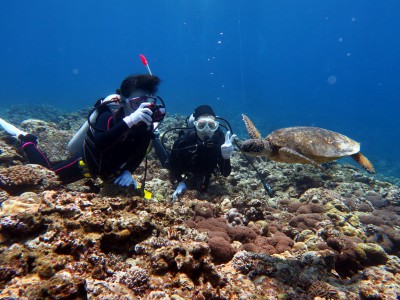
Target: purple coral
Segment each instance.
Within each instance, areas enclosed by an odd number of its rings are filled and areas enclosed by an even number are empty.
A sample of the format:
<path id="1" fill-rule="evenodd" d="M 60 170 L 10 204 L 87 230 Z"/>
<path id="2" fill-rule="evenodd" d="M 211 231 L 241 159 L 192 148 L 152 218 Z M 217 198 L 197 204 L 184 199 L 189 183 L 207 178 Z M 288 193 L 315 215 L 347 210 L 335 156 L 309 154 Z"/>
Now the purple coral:
<path id="1" fill-rule="evenodd" d="M 139 293 L 146 289 L 147 289 L 149 281 L 149 275 L 147 271 L 143 269 L 135 267 L 134 267 L 126 271 L 118 271 L 114 273 L 112 278 L 111 281 L 114 282 L 120 283 L 125 285 L 134 292 Z"/>

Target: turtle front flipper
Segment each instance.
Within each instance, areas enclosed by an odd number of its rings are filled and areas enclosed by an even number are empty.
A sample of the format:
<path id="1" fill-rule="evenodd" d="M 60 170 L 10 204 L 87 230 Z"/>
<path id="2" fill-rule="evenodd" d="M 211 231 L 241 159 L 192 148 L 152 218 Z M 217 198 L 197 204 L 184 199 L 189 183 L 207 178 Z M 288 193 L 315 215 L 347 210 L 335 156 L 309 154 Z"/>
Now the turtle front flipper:
<path id="1" fill-rule="evenodd" d="M 253 123 L 246 115 L 242 114 L 242 117 L 245 124 L 246 129 L 248 133 L 252 140 L 253 139 L 262 139 L 262 137 L 260 133 L 256 128 Z"/>
<path id="2" fill-rule="evenodd" d="M 372 164 L 364 155 L 359 152 L 350 156 L 365 169 L 368 173 L 375 174 L 375 170 Z"/>
<path id="3" fill-rule="evenodd" d="M 286 147 L 282 147 L 281 149 L 280 147 L 278 154 L 277 161 L 289 163 L 294 163 L 311 164 L 318 168 L 326 174 L 331 178 L 333 178 L 333 176 L 326 170 L 323 167 L 313 160 L 296 151 L 293 149 Z"/>

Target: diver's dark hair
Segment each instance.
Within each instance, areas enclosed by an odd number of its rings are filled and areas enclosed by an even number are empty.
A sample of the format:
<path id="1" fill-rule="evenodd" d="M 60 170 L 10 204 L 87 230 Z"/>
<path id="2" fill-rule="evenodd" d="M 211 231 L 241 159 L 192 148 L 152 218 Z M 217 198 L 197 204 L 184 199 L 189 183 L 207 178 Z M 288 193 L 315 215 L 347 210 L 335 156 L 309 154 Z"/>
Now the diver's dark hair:
<path id="1" fill-rule="evenodd" d="M 214 117 L 216 117 L 216 115 L 213 110 L 209 105 L 202 105 L 195 108 L 194 114 L 193 112 L 193 117 L 197 120 L 200 116 L 205 115 L 210 115 Z"/>
<path id="2" fill-rule="evenodd" d="M 134 91 L 139 89 L 147 92 L 151 94 L 155 93 L 158 89 L 158 86 L 161 80 L 157 76 L 145 74 L 141 74 L 137 75 L 131 75 L 124 79 L 119 90 L 116 91 L 121 95 L 126 98 L 130 96 Z"/>

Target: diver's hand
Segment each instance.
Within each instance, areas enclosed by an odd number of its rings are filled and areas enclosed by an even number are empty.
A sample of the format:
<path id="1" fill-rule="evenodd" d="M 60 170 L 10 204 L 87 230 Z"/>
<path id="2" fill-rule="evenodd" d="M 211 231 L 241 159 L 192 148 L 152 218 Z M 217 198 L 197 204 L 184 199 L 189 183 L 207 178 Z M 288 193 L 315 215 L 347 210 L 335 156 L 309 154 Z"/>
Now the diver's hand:
<path id="1" fill-rule="evenodd" d="M 186 189 L 186 184 L 182 181 L 181 183 L 180 181 L 175 191 L 172 196 L 172 202 L 176 202 L 174 201 L 178 200 L 179 196 L 183 194 L 183 193 Z"/>
<path id="2" fill-rule="evenodd" d="M 151 105 L 151 103 L 147 102 L 143 102 L 145 103 L 141 103 L 139 107 L 132 113 L 128 116 L 126 116 L 123 120 L 128 126 L 130 128 L 134 125 L 135 125 L 142 121 L 148 125 L 151 125 L 152 121 L 152 117 L 150 116 L 154 113 L 147 107 Z"/>
<path id="3" fill-rule="evenodd" d="M 132 173 L 127 170 L 126 170 L 122 172 L 114 182 L 114 184 L 117 184 L 121 186 L 125 186 L 127 187 L 133 184 L 135 189 L 136 187 L 136 183 L 134 179 L 132 177 Z"/>
<path id="4" fill-rule="evenodd" d="M 234 150 L 234 147 L 232 143 L 236 136 L 234 133 L 231 137 L 231 135 L 230 131 L 227 131 L 225 138 L 225 142 L 222 146 L 221 144 L 221 153 L 223 158 L 226 159 L 230 159 L 231 156 Z"/>

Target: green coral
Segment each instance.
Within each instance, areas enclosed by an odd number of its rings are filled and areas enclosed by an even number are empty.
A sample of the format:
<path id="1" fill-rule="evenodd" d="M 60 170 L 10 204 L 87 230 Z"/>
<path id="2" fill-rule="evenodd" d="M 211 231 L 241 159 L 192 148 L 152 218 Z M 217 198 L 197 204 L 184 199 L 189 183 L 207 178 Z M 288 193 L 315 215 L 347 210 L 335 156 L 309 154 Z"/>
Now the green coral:
<path id="1" fill-rule="evenodd" d="M 389 259 L 387 254 L 382 247 L 376 244 L 370 243 L 360 243 L 356 246 L 355 251 L 360 260 L 364 265 L 371 266 L 379 265 L 381 264 L 385 264 L 388 260 Z"/>

